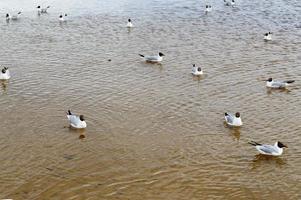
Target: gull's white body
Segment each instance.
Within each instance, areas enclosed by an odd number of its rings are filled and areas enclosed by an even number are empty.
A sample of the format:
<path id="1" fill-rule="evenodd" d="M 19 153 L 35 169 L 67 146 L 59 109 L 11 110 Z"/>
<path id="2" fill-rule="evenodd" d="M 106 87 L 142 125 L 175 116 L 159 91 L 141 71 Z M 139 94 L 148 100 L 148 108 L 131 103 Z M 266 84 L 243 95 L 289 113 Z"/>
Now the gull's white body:
<path id="1" fill-rule="evenodd" d="M 126 28 L 127 27 L 128 28 L 132 28 L 133 26 L 132 22 L 127 22 Z"/>
<path id="2" fill-rule="evenodd" d="M 71 126 L 74 128 L 80 129 L 88 127 L 87 126 L 87 125 L 85 121 L 81 121 L 79 116 L 77 116 L 73 114 L 69 115 L 68 113 L 67 116 L 67 117 Z"/>
<path id="3" fill-rule="evenodd" d="M 230 113 L 226 113 L 229 115 L 225 115 L 225 120 L 228 125 L 238 127 L 243 125 L 241 118 L 242 117 L 237 117 L 234 115 Z"/>
<path id="4" fill-rule="evenodd" d="M 0 80 L 6 80 L 10 79 L 11 75 L 10 77 L 10 73 L 8 69 L 7 69 L 5 73 L 4 74 L 1 70 L 0 73 Z"/>

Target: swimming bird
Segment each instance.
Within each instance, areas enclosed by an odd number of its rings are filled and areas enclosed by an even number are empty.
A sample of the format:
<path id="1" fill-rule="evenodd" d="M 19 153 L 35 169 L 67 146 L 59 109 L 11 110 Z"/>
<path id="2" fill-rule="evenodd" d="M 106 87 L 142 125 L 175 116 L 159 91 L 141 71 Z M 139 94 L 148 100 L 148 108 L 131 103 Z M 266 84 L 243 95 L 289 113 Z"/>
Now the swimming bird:
<path id="1" fill-rule="evenodd" d="M 12 18 L 11 17 L 7 12 L 6 16 L 6 20 L 8 21 Z"/>
<path id="2" fill-rule="evenodd" d="M 11 75 L 10 77 L 10 73 L 7 67 L 4 67 L 1 71 L 0 76 L 0 80 L 6 80 L 10 79 Z"/>
<path id="3" fill-rule="evenodd" d="M 264 35 L 264 40 L 268 41 L 272 40 L 272 33 L 270 32 L 266 33 Z"/>
<path id="4" fill-rule="evenodd" d="M 258 143 L 253 141 L 249 142 L 249 144 L 253 145 L 260 153 L 261 154 L 274 156 L 278 156 L 282 155 L 283 151 L 283 148 L 286 147 L 287 149 L 287 146 L 282 143 L 278 141 L 273 145 L 263 144 Z"/>
<path id="5" fill-rule="evenodd" d="M 240 115 L 240 114 L 238 111 L 235 115 L 235 117 L 233 114 L 229 113 L 226 112 L 225 115 L 225 120 L 228 125 L 238 127 L 243 125 Z"/>
<path id="6" fill-rule="evenodd" d="M 15 15 L 10 15 L 8 12 L 6 15 L 6 19 L 7 21 L 12 20 L 18 20 L 19 19 L 22 12 L 21 11 L 19 12 Z"/>
<path id="7" fill-rule="evenodd" d="M 14 15 L 10 18 L 13 20 L 18 20 L 19 19 L 22 12 L 21 11 L 16 14 L 18 15 Z"/>
<path id="8" fill-rule="evenodd" d="M 132 28 L 133 26 L 132 21 L 131 23 L 131 19 L 128 19 L 128 21 L 126 27 L 128 28 Z"/>
<path id="9" fill-rule="evenodd" d="M 205 12 L 211 12 L 212 10 L 212 6 L 210 5 L 206 5 Z"/>
<path id="10" fill-rule="evenodd" d="M 83 115 L 77 116 L 73 114 L 72 114 L 70 110 L 68 110 L 67 115 L 67 117 L 71 126 L 71 127 L 79 129 L 84 128 L 88 127 L 87 126 L 87 124 L 86 123 Z"/>
<path id="11" fill-rule="evenodd" d="M 192 70 L 192 74 L 196 76 L 202 75 L 203 73 L 203 72 L 201 68 L 202 67 L 196 67 L 195 63 L 194 65 L 193 63 Z"/>
<path id="12" fill-rule="evenodd" d="M 62 22 L 66 21 L 67 19 L 66 20 L 67 14 L 63 14 L 65 15 L 60 15 L 59 17 L 59 21 Z M 64 19 L 64 17 L 65 17 L 65 18 Z"/>
<path id="13" fill-rule="evenodd" d="M 163 53 L 159 52 L 158 55 L 154 56 L 145 56 L 141 54 L 139 54 L 140 56 L 144 58 L 146 62 L 161 62 L 163 60 L 163 56 L 165 56 Z"/>
<path id="14" fill-rule="evenodd" d="M 264 81 L 266 81 L 266 87 L 271 88 L 279 89 L 283 89 L 290 85 L 290 84 L 295 82 L 294 80 L 282 81 L 276 81 L 271 78 L 268 79 Z"/>
<path id="15" fill-rule="evenodd" d="M 228 6 L 234 6 L 235 4 L 235 0 L 227 1 L 229 0 L 224 0 L 225 5 Z"/>
<path id="16" fill-rule="evenodd" d="M 50 6 L 48 6 L 45 8 L 41 8 L 41 6 L 37 6 L 38 12 L 38 14 L 45 13 L 47 13 L 48 8 L 50 8 Z"/>

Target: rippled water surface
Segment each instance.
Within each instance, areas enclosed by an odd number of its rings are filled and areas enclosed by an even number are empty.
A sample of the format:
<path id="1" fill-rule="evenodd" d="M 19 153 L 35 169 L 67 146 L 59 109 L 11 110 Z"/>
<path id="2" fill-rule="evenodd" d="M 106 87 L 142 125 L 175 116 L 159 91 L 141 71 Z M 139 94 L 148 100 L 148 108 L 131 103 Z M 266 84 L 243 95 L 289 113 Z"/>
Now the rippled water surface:
<path id="1" fill-rule="evenodd" d="M 222 1 L 169 0 L 165 1 L 135 0 L 109 1 L 53 0 L 48 14 L 37 16 L 35 1 L 1 0 L 0 5 L 1 54 L 0 65 L 10 67 L 12 78 L 7 82 L 0 82 L 0 172 L 0 198 L 25 199 L 162 199 L 170 200 L 219 199 L 301 199 L 301 108 L 301 52 L 301 2 L 297 0 L 283 0 L 267 1 L 239 0 L 234 8 L 224 6 Z M 246 143 L 251 140 L 271 144 L 278 140 L 289 146 L 281 157 L 275 158 L 258 156 L 255 148 Z M 65 113 L 67 109 L 85 115 L 88 126 L 86 130 L 80 131 L 69 129 Z M 275 91 L 267 90 L 262 80 L 270 77 L 277 79 L 293 79 L 297 81 L 287 90 Z M 230 129 L 223 123 L 223 115 L 225 111 L 241 113 L 244 126 L 239 129 Z M 159 50 L 166 55 L 161 65 L 144 63 L 137 54 L 156 54 Z M 23 10 L 22 17 L 19 21 L 6 23 L 4 16 L 8 12 L 12 13 Z M 191 77 L 190 71 L 193 63 L 202 66 L 205 74 L 202 78 Z M 70 20 L 62 25 L 58 21 L 58 15 L 67 12 Z M 273 42 L 263 42 L 263 33 L 273 31 Z M 124 27 L 129 16 L 133 21 L 135 28 L 129 30 Z M 212 4 L 214 10 L 206 15 L 203 10 L 207 2 Z M 40 4 L 45 7 L 50 2 L 44 1 Z"/>

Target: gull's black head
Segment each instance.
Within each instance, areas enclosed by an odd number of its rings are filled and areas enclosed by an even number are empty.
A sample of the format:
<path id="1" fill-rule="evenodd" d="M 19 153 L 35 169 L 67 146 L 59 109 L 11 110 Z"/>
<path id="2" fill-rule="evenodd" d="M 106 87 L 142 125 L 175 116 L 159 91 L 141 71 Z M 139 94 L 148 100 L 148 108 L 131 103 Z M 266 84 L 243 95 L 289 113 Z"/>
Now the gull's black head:
<path id="1" fill-rule="evenodd" d="M 207 6 L 206 4 L 206 8 L 209 8 L 208 4 Z"/>
<path id="2" fill-rule="evenodd" d="M 62 18 L 64 16 L 60 15 L 59 18 Z"/>
<path id="3" fill-rule="evenodd" d="M 37 8 L 42 8 L 39 6 L 37 6 Z"/>
<path id="4" fill-rule="evenodd" d="M 23 12 L 19 11 L 21 12 L 18 12 L 18 16 L 19 15 Z"/>
<path id="5" fill-rule="evenodd" d="M 202 67 L 198 67 L 197 69 L 200 73 L 202 71 L 201 68 Z"/>
<path id="6" fill-rule="evenodd" d="M 233 3 L 236 1 L 232 0 Z"/>
<path id="7" fill-rule="evenodd" d="M 128 19 L 128 22 L 131 22 L 131 19 Z"/>
<path id="8" fill-rule="evenodd" d="M 193 67 L 195 67 L 195 64 L 193 64 Z"/>
<path id="9" fill-rule="evenodd" d="M 273 82 L 271 81 L 274 79 L 270 78 L 265 81 L 269 82 Z"/>
<path id="10" fill-rule="evenodd" d="M 64 15 L 67 16 L 67 14 Z"/>
<path id="11" fill-rule="evenodd" d="M 9 14 L 7 12 L 6 17 L 9 17 Z"/>
<path id="12" fill-rule="evenodd" d="M 6 73 L 6 69 L 4 67 L 2 70 L 3 75 L 4 74 Z"/>
<path id="13" fill-rule="evenodd" d="M 238 118 L 240 117 L 240 113 L 238 112 L 234 115 Z"/>
<path id="14" fill-rule="evenodd" d="M 278 141 L 277 144 L 278 147 L 281 148 L 286 147 L 287 149 L 287 146 L 282 143 Z"/>
<path id="15" fill-rule="evenodd" d="M 80 115 L 80 120 L 83 121 L 85 120 L 83 115 Z"/>
<path id="16" fill-rule="evenodd" d="M 159 55 L 160 57 L 165 56 L 163 53 L 159 52 Z"/>
<path id="17" fill-rule="evenodd" d="M 269 34 L 270 33 L 265 33 L 264 36 L 268 36 Z"/>

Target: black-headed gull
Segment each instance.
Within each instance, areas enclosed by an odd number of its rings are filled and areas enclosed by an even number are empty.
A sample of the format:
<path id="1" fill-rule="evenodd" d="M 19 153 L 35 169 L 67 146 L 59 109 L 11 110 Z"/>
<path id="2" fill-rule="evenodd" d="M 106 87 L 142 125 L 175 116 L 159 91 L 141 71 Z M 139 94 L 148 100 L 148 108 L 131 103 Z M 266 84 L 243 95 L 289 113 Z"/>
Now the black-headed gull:
<path id="1" fill-rule="evenodd" d="M 47 8 L 41 8 L 41 6 L 37 6 L 38 14 L 45 13 L 47 13 L 47 10 L 51 7 L 49 6 L 45 7 Z"/>
<path id="2" fill-rule="evenodd" d="M 282 155 L 283 151 L 284 146 L 285 147 L 287 148 L 287 146 L 280 142 L 279 141 L 274 144 L 275 145 L 262 144 L 252 141 L 248 143 L 252 145 L 253 145 L 261 154 L 274 156 L 278 156 Z"/>
<path id="3" fill-rule="evenodd" d="M 72 114 L 70 110 L 68 110 L 67 115 L 67 117 L 71 126 L 71 127 L 79 129 L 86 128 L 87 126 L 87 124 L 86 123 L 83 115 L 77 116 L 74 114 Z"/>
<path id="4" fill-rule="evenodd" d="M 212 6 L 210 5 L 206 5 L 205 12 L 211 12 L 212 10 Z"/>
<path id="5" fill-rule="evenodd" d="M 194 64 L 193 63 L 192 70 L 192 74 L 196 76 L 202 75 L 203 73 L 202 69 L 200 68 L 202 67 L 198 67 Z"/>
<path id="6" fill-rule="evenodd" d="M 227 1 L 229 0 L 224 0 L 225 5 L 228 6 L 234 6 L 235 4 L 235 0 Z"/>
<path id="7" fill-rule="evenodd" d="M 60 22 L 64 22 L 68 19 L 65 18 L 67 18 L 67 14 L 63 14 L 65 15 L 61 15 L 60 14 L 59 19 Z"/>
<path id="8" fill-rule="evenodd" d="M 270 78 L 264 81 L 266 81 L 266 87 L 271 88 L 279 89 L 283 89 L 290 85 L 290 84 L 295 82 L 294 80 L 282 81 L 272 80 L 274 79 Z"/>
<path id="9" fill-rule="evenodd" d="M 271 41 L 272 39 L 272 33 L 270 32 L 266 33 L 264 35 L 264 40 L 267 41 Z"/>
<path id="10" fill-rule="evenodd" d="M 6 15 L 6 19 L 7 21 L 12 20 L 18 20 L 19 19 L 22 12 L 21 11 L 19 12 L 15 15 L 10 15 L 8 12 Z"/>
<path id="11" fill-rule="evenodd" d="M 238 127 L 243 125 L 241 118 L 240 113 L 238 112 L 234 115 L 230 113 L 227 113 L 226 111 L 225 116 L 225 120 L 228 125 Z"/>
<path id="12" fill-rule="evenodd" d="M 0 80 L 6 80 L 10 79 L 11 75 L 10 77 L 10 73 L 7 67 L 5 67 L 1 70 L 0 75 Z"/>
<path id="13" fill-rule="evenodd" d="M 133 26 L 131 19 L 128 19 L 128 21 L 126 27 L 128 28 L 132 28 Z"/>
<path id="14" fill-rule="evenodd" d="M 163 53 L 159 52 L 158 55 L 154 56 L 145 56 L 141 54 L 139 54 L 140 56 L 144 58 L 146 62 L 161 62 L 163 60 L 163 56 L 165 56 Z"/>

